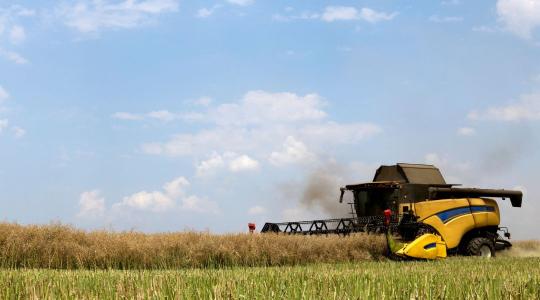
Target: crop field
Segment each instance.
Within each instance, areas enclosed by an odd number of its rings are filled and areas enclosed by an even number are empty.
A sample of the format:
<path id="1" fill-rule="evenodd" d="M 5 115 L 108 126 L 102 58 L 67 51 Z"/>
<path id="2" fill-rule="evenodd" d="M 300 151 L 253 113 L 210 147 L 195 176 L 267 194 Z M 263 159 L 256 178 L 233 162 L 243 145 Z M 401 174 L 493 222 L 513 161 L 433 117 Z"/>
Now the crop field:
<path id="1" fill-rule="evenodd" d="M 254 234 L 213 235 L 208 233 L 177 233 L 147 234 L 132 232 L 80 231 L 64 225 L 24 226 L 13 224 L 0 224 L 0 299 L 267 299 L 540 299 L 540 243 L 536 241 L 518 242 L 510 251 L 498 253 L 496 258 L 451 257 L 445 260 L 424 262 L 417 261 L 401 262 L 389 261 L 383 257 L 384 240 L 381 236 L 359 234 L 348 237 L 262 235 Z"/>
<path id="2" fill-rule="evenodd" d="M 358 299 L 540 299 L 540 258 L 498 258 L 487 260 L 468 258 L 452 258 L 445 261 L 429 262 L 392 262 L 388 261 L 313 265 L 284 267 L 250 267 L 215 269 L 147 270 L 0 270 L 0 299 L 57 299 L 68 298 L 91 299 L 117 299 L 121 298 L 154 299 L 162 298 L 173 299 Z"/>

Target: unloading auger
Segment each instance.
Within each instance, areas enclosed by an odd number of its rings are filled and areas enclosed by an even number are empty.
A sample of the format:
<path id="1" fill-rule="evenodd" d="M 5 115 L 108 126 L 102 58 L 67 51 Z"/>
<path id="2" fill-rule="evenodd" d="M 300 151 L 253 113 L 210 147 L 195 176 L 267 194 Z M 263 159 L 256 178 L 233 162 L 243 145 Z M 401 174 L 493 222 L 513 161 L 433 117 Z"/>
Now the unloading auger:
<path id="1" fill-rule="evenodd" d="M 432 165 L 412 164 L 399 163 L 395 165 L 379 167 L 372 182 L 349 185 L 341 188 L 340 202 L 343 201 L 345 193 L 351 193 L 354 200 L 351 204 L 353 217 L 347 218 L 325 219 L 318 220 L 275 223 L 266 223 L 261 232 L 281 232 L 291 234 L 338 234 L 345 235 L 355 232 L 362 232 L 386 234 L 390 258 L 437 259 L 457 254 L 488 257 L 495 256 L 496 251 L 506 249 L 512 246 L 508 229 L 500 226 L 500 211 L 496 199 L 510 199 L 512 207 L 522 207 L 522 192 L 513 190 L 466 188 L 456 187 L 456 184 L 447 184 L 438 168 Z"/>

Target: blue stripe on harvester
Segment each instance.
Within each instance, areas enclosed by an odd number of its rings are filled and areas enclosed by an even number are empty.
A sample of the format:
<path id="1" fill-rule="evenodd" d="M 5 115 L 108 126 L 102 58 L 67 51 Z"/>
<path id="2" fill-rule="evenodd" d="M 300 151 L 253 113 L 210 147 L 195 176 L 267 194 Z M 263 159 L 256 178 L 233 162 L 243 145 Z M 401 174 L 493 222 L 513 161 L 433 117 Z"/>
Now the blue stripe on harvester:
<path id="1" fill-rule="evenodd" d="M 436 243 L 431 243 L 429 244 L 425 246 L 424 245 L 424 249 L 428 250 L 429 249 L 434 248 L 436 247 Z"/>
<path id="2" fill-rule="evenodd" d="M 496 209 L 492 206 L 481 205 L 483 206 L 470 206 L 457 208 L 444 211 L 437 214 L 437 215 L 441 220 L 444 224 L 445 223 L 457 216 L 467 214 L 479 212 L 492 212 Z"/>
<path id="3" fill-rule="evenodd" d="M 451 219 L 459 215 L 471 213 L 471 211 L 470 207 L 460 207 L 462 208 L 457 208 L 441 212 L 436 215 L 441 219 L 441 220 L 443 223 L 447 222 L 447 220 Z"/>

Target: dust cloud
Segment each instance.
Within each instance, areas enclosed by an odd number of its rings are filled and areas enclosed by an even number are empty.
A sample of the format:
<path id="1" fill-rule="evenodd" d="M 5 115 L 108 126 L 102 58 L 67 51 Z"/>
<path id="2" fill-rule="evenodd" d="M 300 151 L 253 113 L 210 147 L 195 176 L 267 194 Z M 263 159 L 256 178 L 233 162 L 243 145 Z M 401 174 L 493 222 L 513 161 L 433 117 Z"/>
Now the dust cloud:
<path id="1" fill-rule="evenodd" d="M 509 250 L 498 252 L 497 256 L 510 257 L 540 257 L 540 241 L 534 240 L 529 241 L 519 241 L 515 243 Z"/>
<path id="2" fill-rule="evenodd" d="M 345 184 L 343 174 L 347 174 L 346 168 L 335 164 L 331 164 L 319 168 L 313 171 L 307 176 L 302 194 L 300 199 L 300 203 L 303 207 L 314 210 L 318 209 L 320 210 L 329 217 L 334 217 L 338 218 L 343 217 L 347 217 L 351 215 L 351 206 L 344 201 L 344 203 L 339 203 L 339 197 L 340 193 L 339 188 Z"/>

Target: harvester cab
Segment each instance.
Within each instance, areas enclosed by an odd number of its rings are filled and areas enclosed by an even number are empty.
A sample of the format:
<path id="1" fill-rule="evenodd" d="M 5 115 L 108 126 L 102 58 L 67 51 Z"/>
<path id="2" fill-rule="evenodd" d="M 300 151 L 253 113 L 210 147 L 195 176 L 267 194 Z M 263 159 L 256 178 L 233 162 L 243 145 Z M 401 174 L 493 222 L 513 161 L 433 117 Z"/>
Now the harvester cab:
<path id="1" fill-rule="evenodd" d="M 353 201 L 350 202 L 353 214 L 352 218 L 276 223 L 266 223 L 261 232 L 280 232 L 302 234 L 348 234 L 352 232 L 386 233 L 390 257 L 405 258 L 432 259 L 443 258 L 450 254 L 472 255 L 489 257 L 494 256 L 496 251 L 511 247 L 508 230 L 504 227 L 500 227 L 500 211 L 497 203 L 493 198 L 509 198 L 513 207 L 521 207 L 522 193 L 517 191 L 494 189 L 461 188 L 454 184 L 447 184 L 438 168 L 432 165 L 399 163 L 391 166 L 382 166 L 378 168 L 372 182 L 348 185 L 341 188 L 340 203 L 346 194 L 351 192 Z M 501 230 L 505 235 L 500 235 Z"/>

